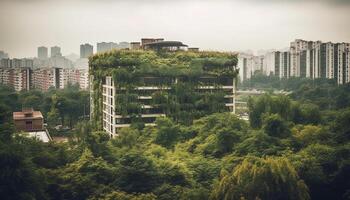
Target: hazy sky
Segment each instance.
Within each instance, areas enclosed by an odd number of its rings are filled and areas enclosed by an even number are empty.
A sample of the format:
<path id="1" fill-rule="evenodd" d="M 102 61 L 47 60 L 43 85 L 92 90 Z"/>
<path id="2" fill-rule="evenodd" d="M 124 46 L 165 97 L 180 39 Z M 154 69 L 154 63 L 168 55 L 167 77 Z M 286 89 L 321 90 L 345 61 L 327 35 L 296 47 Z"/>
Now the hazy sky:
<path id="1" fill-rule="evenodd" d="M 79 53 L 79 44 L 87 42 L 93 44 L 96 51 L 96 42 L 107 41 L 138 41 L 142 37 L 163 37 L 169 40 L 179 40 L 189 45 L 209 50 L 223 50 L 228 51 L 270 49 L 279 49 L 287 47 L 291 41 L 297 38 L 338 42 L 350 42 L 350 0 L 69 0 L 0 0 L 0 50 L 4 50 L 9 53 L 11 57 L 29 57 L 36 56 L 36 48 L 41 45 L 50 47 L 56 45 L 60 46 L 64 55 L 72 53 Z"/>

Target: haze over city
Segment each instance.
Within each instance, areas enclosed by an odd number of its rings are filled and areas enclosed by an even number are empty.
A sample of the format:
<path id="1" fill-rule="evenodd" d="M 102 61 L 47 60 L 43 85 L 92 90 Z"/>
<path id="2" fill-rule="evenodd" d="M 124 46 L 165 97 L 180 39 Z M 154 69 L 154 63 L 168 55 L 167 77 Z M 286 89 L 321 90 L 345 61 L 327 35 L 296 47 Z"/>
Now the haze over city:
<path id="1" fill-rule="evenodd" d="M 11 57 L 36 57 L 37 46 L 61 46 L 63 55 L 74 53 L 79 54 L 79 45 L 83 43 L 89 43 L 94 45 L 98 42 L 107 41 L 119 42 L 124 41 L 137 41 L 143 37 L 162 37 L 172 40 L 180 40 L 187 44 L 204 49 L 213 50 L 236 51 L 267 49 L 281 49 L 289 46 L 290 41 L 299 38 L 310 40 L 317 40 L 339 42 L 350 42 L 350 36 L 350 1 L 344 0 L 333 1 L 329 0 L 320 1 L 312 0 L 305 1 L 295 0 L 274 1 L 276 0 L 260 1 L 256 0 L 244 1 L 237 0 L 231 1 L 226 0 L 212 1 L 208 0 L 202 1 L 169 1 L 135 0 L 131 1 L 121 0 L 116 1 L 108 0 L 99 1 L 95 0 L 80 0 L 66 1 L 36 0 L 32 1 L 16 0 L 0 0 L 0 12 L 4 17 L 0 17 L 0 49 L 8 52 Z"/>

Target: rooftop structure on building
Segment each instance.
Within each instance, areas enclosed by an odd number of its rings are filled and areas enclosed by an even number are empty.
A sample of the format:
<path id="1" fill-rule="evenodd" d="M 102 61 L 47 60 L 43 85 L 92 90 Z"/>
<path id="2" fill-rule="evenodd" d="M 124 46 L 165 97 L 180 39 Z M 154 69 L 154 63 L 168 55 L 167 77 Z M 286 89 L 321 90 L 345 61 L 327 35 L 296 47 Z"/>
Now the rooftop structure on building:
<path id="1" fill-rule="evenodd" d="M 181 48 L 188 47 L 188 45 L 186 45 L 179 41 L 158 41 L 154 42 L 151 42 L 143 45 L 143 47 L 145 50 L 150 49 L 156 50 L 160 50 L 164 49 L 172 51 L 180 50 Z"/>

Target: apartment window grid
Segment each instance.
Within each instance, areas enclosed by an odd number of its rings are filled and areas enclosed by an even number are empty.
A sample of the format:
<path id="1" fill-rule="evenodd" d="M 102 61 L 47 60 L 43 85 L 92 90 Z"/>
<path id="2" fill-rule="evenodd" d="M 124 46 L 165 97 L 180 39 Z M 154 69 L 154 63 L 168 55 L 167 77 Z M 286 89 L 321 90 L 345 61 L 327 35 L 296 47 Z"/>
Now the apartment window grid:
<path id="1" fill-rule="evenodd" d="M 115 130 L 115 123 L 114 100 L 114 85 L 111 77 L 106 77 L 106 84 L 103 85 L 103 129 L 110 134 L 111 134 L 111 136 L 116 133 Z"/>

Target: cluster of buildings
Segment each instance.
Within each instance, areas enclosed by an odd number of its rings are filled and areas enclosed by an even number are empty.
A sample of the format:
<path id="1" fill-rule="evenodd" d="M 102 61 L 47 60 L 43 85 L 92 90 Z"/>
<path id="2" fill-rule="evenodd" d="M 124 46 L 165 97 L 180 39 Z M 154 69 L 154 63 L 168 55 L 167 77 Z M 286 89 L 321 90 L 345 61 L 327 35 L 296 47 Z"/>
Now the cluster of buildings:
<path id="1" fill-rule="evenodd" d="M 48 47 L 42 46 L 37 48 L 37 58 L 33 58 L 33 67 L 36 68 L 42 68 L 44 67 L 49 68 L 53 67 L 62 68 L 72 68 L 74 65 L 73 61 L 63 56 L 62 57 L 61 48 L 57 46 L 54 46 L 50 48 L 50 57 L 49 54 Z"/>
<path id="2" fill-rule="evenodd" d="M 62 89 L 71 84 L 78 84 L 83 91 L 89 88 L 88 70 L 88 59 L 85 58 L 88 52 L 84 50 L 85 56 L 84 58 L 74 63 L 69 59 L 63 56 L 62 55 L 60 47 L 56 46 L 50 48 L 50 57 L 49 54 L 49 48 L 42 46 L 37 49 L 37 58 L 27 58 L 19 59 L 15 58 L 11 59 L 7 57 L 2 56 L 0 60 L 0 83 L 12 87 L 17 91 L 36 89 L 46 91 L 50 88 Z M 1 55 L 5 55 L 5 53 L 1 54 Z"/>
<path id="3" fill-rule="evenodd" d="M 54 68 L 38 68 L 34 69 L 27 67 L 24 68 L 20 67 L 14 68 L 0 68 L 0 84 L 7 85 L 14 88 L 17 91 L 36 89 L 46 91 L 50 88 L 63 89 L 69 84 L 79 84 L 80 89 L 87 90 L 89 86 L 88 71 L 87 69 L 76 69 Z"/>
<path id="4" fill-rule="evenodd" d="M 242 81 L 249 79 L 256 71 L 258 71 L 266 75 L 273 75 L 281 78 L 298 77 L 302 77 L 314 79 L 321 78 L 335 79 L 339 85 L 350 82 L 350 43 L 334 43 L 330 42 L 324 43 L 320 41 L 307 41 L 298 39 L 290 43 L 289 51 L 272 51 L 260 56 L 256 56 L 245 54 L 239 54 L 239 64 L 238 66 L 241 70 L 240 77 Z"/>

